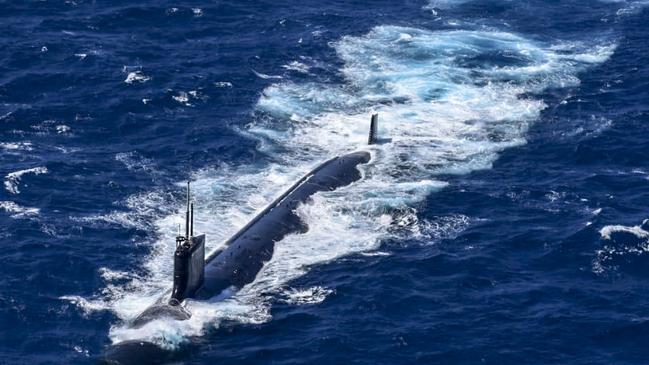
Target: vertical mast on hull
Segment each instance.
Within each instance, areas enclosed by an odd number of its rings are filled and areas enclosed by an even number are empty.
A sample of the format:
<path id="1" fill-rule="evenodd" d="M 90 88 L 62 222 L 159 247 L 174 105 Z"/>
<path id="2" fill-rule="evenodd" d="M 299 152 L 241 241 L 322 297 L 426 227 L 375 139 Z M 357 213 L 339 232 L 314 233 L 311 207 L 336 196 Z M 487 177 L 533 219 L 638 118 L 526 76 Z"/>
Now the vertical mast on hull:
<path id="1" fill-rule="evenodd" d="M 190 183 L 188 180 L 187 184 L 187 188 L 186 215 L 186 227 L 185 236 L 186 240 L 190 240 Z"/>

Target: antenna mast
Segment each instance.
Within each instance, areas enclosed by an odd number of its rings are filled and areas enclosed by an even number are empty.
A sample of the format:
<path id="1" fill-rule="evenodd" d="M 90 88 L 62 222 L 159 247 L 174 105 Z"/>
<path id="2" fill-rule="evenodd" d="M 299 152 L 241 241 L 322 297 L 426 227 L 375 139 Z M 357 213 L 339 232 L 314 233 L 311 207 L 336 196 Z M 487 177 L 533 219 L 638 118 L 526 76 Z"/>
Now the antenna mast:
<path id="1" fill-rule="evenodd" d="M 190 237 L 193 237 L 194 219 L 194 204 L 192 201 L 191 205 L 190 216 Z"/>
<path id="2" fill-rule="evenodd" d="M 186 221 L 186 225 L 185 236 L 188 241 L 190 237 L 190 183 L 188 180 L 187 185 L 187 194 Z"/>

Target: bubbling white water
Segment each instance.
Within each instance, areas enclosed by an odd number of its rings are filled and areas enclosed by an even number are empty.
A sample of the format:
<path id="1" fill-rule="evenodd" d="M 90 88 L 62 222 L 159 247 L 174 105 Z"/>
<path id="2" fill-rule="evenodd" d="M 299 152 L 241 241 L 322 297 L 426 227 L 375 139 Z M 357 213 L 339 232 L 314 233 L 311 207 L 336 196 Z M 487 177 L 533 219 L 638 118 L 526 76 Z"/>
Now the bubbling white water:
<path id="1" fill-rule="evenodd" d="M 316 194 L 310 203 L 299 206 L 296 213 L 310 226 L 308 232 L 289 236 L 277 244 L 273 258 L 264 267 L 254 282 L 235 293 L 227 293 L 210 302 L 187 301 L 193 317 L 188 321 L 158 320 L 136 330 L 118 324 L 109 331 L 114 343 L 130 339 L 144 339 L 172 348 L 226 319 L 257 323 L 269 320 L 269 298 L 290 297 L 297 291 L 289 287 L 291 281 L 305 274 L 310 266 L 330 261 L 345 255 L 376 250 L 381 241 L 393 237 L 417 238 L 424 241 L 442 238 L 470 224 L 471 217 L 454 215 L 433 224 L 418 219 L 414 205 L 448 184 L 437 177 L 443 174 L 463 174 L 490 167 L 501 150 L 524 143 L 527 129 L 545 107 L 544 101 L 529 95 L 549 88 L 575 86 L 580 82 L 576 74 L 590 65 L 602 62 L 612 54 L 614 46 L 587 46 L 575 43 L 541 44 L 511 33 L 478 31 L 435 31 L 393 26 L 379 26 L 360 38 L 347 36 L 332 44 L 345 65 L 340 71 L 345 80 L 342 84 L 296 83 L 282 80 L 266 89 L 256 105 L 256 119 L 244 133 L 261 141 L 260 148 L 275 163 L 233 169 L 226 165 L 196 172 L 193 177 L 197 202 L 196 231 L 207 233 L 209 250 L 216 248 L 297 179 L 328 157 L 361 148 L 370 150 L 373 156 L 371 163 L 361 167 L 363 179 L 336 191 Z M 104 294 L 78 303 L 93 309 L 100 307 L 111 310 L 124 319 L 132 318 L 171 285 L 171 261 L 176 227 L 182 221 L 178 212 L 167 212 L 152 219 L 158 235 L 146 264 L 150 274 L 119 285 L 108 283 Z M 372 112 L 380 113 L 380 136 L 392 138 L 392 143 L 366 147 L 369 117 Z M 309 292 L 301 291 L 299 303 L 316 302 L 322 298 L 304 298 Z M 328 291 L 322 288 L 312 293 L 320 296 Z"/>

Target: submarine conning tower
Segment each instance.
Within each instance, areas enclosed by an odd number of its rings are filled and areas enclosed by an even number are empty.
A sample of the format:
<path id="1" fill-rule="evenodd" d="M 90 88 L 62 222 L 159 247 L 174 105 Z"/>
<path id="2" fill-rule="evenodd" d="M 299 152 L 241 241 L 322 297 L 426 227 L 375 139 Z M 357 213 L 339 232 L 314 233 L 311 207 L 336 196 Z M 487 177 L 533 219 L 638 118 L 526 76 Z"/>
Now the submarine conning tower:
<path id="1" fill-rule="evenodd" d="M 172 306 L 177 306 L 185 299 L 193 296 L 203 283 L 204 277 L 205 255 L 205 235 L 193 236 L 194 216 L 194 205 L 191 201 L 191 196 L 190 181 L 187 184 L 187 196 L 185 220 L 185 235 L 178 234 L 176 238 L 176 246 L 174 254 L 173 289 L 168 304 Z"/>

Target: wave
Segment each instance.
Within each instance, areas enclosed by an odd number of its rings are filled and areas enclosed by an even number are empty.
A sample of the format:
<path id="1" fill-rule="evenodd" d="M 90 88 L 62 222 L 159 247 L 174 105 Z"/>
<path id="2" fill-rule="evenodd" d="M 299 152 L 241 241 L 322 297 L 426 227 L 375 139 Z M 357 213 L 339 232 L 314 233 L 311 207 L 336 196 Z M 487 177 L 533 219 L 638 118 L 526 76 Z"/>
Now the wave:
<path id="1" fill-rule="evenodd" d="M 33 149 L 33 144 L 30 142 L 1 142 L 0 144 L 0 148 L 6 151 L 32 151 Z"/>
<path id="2" fill-rule="evenodd" d="M 323 302 L 330 294 L 334 293 L 334 290 L 321 287 L 322 286 L 317 286 L 304 289 L 296 289 L 294 288 L 287 290 L 282 294 L 284 298 L 283 301 L 289 304 L 297 305 L 312 304 L 317 304 Z"/>
<path id="3" fill-rule="evenodd" d="M 600 231 L 600 235 L 605 239 L 610 240 L 613 233 L 617 233 L 624 232 L 629 233 L 639 238 L 649 238 L 649 231 L 642 228 L 649 223 L 649 221 L 644 221 L 643 226 L 637 225 L 639 226 L 632 226 L 632 227 L 620 225 L 611 225 L 603 227 Z"/>
<path id="4" fill-rule="evenodd" d="M 128 84 L 141 83 L 147 82 L 151 79 L 150 77 L 145 75 L 140 71 L 132 71 L 134 72 L 129 72 L 124 82 Z"/>
<path id="5" fill-rule="evenodd" d="M 37 208 L 29 207 L 24 207 L 19 205 L 14 202 L 10 201 L 0 201 L 0 209 L 1 209 L 10 214 L 12 218 L 21 218 L 38 215 L 41 211 Z"/>
<path id="6" fill-rule="evenodd" d="M 47 167 L 34 167 L 9 173 L 5 177 L 4 186 L 7 191 L 13 194 L 20 194 L 19 184 L 23 175 L 28 174 L 33 174 L 37 175 L 49 173 Z"/>
<path id="7" fill-rule="evenodd" d="M 225 293 L 216 300 L 202 302 L 189 300 L 188 306 L 193 315 L 189 321 L 154 321 L 138 330 L 119 325 L 112 327 L 109 335 L 114 342 L 130 339 L 145 339 L 173 348 L 190 337 L 200 335 L 225 320 L 259 323 L 270 319 L 269 309 L 273 299 L 297 302 L 304 296 L 317 303 L 329 289 L 317 288 L 292 292 L 286 289 L 290 282 L 308 272 L 310 266 L 324 263 L 349 254 L 375 252 L 382 242 L 392 237 L 411 238 L 431 242 L 457 235 L 477 218 L 453 214 L 428 221 L 418 218 L 417 206 L 431 194 L 448 185 L 441 177 L 446 174 L 463 174 L 490 167 L 502 150 L 525 143 L 526 132 L 547 105 L 532 94 L 548 89 L 579 85 L 578 73 L 591 65 L 605 61 L 615 49 L 614 45 L 588 45 L 568 42 L 551 44 L 533 41 L 512 33 L 476 31 L 437 31 L 395 26 L 379 26 L 362 36 L 346 36 L 332 44 L 344 65 L 340 70 L 345 82 L 334 84 L 313 82 L 297 83 L 282 79 L 265 89 L 256 106 L 254 122 L 242 133 L 259 141 L 259 148 L 273 163 L 235 168 L 225 165 L 193 173 L 194 189 L 197 198 L 196 231 L 207 233 L 209 250 L 214 250 L 294 181 L 327 157 L 361 148 L 366 149 L 369 113 L 378 112 L 380 116 L 380 134 L 393 139 L 391 143 L 370 147 L 373 158 L 369 165 L 362 167 L 363 180 L 338 190 L 317 194 L 311 203 L 297 207 L 297 214 L 310 226 L 306 234 L 292 235 L 277 244 L 273 258 L 264 266 L 255 281 L 236 293 Z M 84 301 L 74 300 L 91 311 L 97 307 L 111 310 L 123 319 L 132 318 L 170 286 L 175 229 L 182 220 L 180 212 L 162 212 L 152 215 L 157 236 L 146 264 L 149 274 L 120 285 L 107 282 L 104 293 Z M 178 207 L 180 203 L 170 199 L 159 204 Z"/>
<path id="8" fill-rule="evenodd" d="M 643 221 L 641 225 L 632 226 L 616 225 L 609 225 L 602 228 L 599 232 L 602 238 L 609 242 L 600 249 L 596 250 L 592 265 L 593 272 L 597 274 L 606 274 L 615 272 L 621 269 L 628 270 L 632 270 L 634 265 L 634 261 L 644 258 L 649 251 L 649 219 Z M 643 262 L 642 267 L 646 266 Z"/>
<path id="9" fill-rule="evenodd" d="M 293 61 L 281 67 L 287 70 L 298 72 L 298 73 L 309 74 L 310 67 L 307 65 L 301 62 L 297 61 Z"/>
<path id="10" fill-rule="evenodd" d="M 268 80 L 273 79 L 280 80 L 278 79 L 283 79 L 283 76 L 275 75 L 269 75 L 258 72 L 256 70 L 252 69 L 250 70 L 258 77 L 262 79 Z"/>

